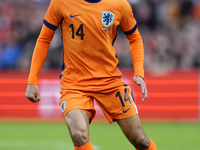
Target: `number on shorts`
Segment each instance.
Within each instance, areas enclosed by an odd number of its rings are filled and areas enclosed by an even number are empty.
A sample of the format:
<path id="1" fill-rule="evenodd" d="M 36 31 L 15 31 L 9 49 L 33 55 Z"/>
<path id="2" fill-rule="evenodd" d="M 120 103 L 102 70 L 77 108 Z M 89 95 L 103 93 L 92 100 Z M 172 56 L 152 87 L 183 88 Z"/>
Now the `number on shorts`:
<path id="1" fill-rule="evenodd" d="M 125 102 L 129 101 L 130 104 L 131 102 L 130 98 L 127 92 L 127 90 L 125 87 L 124 92 L 124 100 L 123 100 L 121 95 L 119 91 L 117 92 L 115 96 L 118 97 L 119 97 L 120 101 L 122 105 L 122 107 L 125 107 L 124 101 Z"/>

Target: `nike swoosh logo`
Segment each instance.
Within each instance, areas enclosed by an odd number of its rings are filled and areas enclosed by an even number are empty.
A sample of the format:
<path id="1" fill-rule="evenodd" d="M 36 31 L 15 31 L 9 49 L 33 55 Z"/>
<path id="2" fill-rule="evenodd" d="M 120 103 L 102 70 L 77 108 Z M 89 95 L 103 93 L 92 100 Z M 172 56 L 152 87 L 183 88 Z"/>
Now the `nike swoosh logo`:
<path id="1" fill-rule="evenodd" d="M 123 113 L 125 113 L 129 111 L 132 106 L 130 107 L 126 110 L 123 110 Z"/>
<path id="2" fill-rule="evenodd" d="M 83 14 L 71 15 L 70 13 L 70 18 L 73 18 L 81 15 Z"/>

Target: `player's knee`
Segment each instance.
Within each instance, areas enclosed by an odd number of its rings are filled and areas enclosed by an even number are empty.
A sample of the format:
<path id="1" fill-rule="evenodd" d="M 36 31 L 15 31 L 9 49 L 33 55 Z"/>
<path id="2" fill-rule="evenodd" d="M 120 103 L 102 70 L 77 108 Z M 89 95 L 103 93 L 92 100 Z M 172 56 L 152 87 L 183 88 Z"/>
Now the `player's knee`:
<path id="1" fill-rule="evenodd" d="M 86 133 L 79 130 L 76 130 L 72 132 L 71 133 L 72 138 L 76 141 L 81 141 L 87 138 L 87 137 Z"/>
<path id="2" fill-rule="evenodd" d="M 141 135 L 139 136 L 135 139 L 133 145 L 136 147 L 134 148 L 141 149 L 147 149 L 149 147 L 150 143 L 150 142 L 147 136 Z"/>
<path id="3" fill-rule="evenodd" d="M 85 144 L 88 140 L 89 139 L 88 132 L 86 128 L 85 129 L 83 128 L 81 129 L 73 129 L 70 131 L 71 135 L 72 138 L 74 143 L 77 143 L 74 145 L 81 145 Z"/>

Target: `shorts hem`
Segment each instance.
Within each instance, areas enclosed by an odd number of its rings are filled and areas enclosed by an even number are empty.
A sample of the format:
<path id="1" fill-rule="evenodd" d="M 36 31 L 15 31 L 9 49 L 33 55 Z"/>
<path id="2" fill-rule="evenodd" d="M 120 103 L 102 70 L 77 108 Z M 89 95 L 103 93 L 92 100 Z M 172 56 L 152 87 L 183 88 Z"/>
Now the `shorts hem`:
<path id="1" fill-rule="evenodd" d="M 124 116 L 125 115 L 120 115 L 114 118 L 112 122 L 111 123 L 118 121 L 116 120 L 126 119 L 136 115 L 138 115 L 138 113 L 133 113 L 135 114 L 132 114 Z M 110 121 L 109 120 L 109 122 L 110 122 Z"/>
<path id="2" fill-rule="evenodd" d="M 78 108 L 75 108 L 67 110 L 62 113 L 65 118 L 66 114 L 72 110 L 79 109 L 85 111 L 90 117 L 89 123 L 91 123 L 95 116 L 96 112 L 96 110 L 92 109 L 84 109 Z"/>

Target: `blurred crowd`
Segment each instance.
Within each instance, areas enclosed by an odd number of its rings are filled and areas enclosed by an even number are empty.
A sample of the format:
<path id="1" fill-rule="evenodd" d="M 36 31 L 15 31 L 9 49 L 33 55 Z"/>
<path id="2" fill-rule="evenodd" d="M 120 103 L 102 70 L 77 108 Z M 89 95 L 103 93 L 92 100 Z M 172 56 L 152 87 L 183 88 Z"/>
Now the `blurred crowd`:
<path id="1" fill-rule="evenodd" d="M 134 15 L 138 23 L 139 30 L 143 39 L 145 51 L 145 69 L 170 68 L 200 68 L 200 43 L 199 45 L 200 37 L 200 0 L 128 0 L 132 6 Z M 28 69 L 30 66 L 31 58 L 35 43 L 41 29 L 44 16 L 49 4 L 50 0 L 0 0 L 0 69 L 8 69 L 12 68 L 21 69 Z M 61 68 L 62 53 L 62 45 L 59 30 L 57 30 L 50 47 L 47 57 L 43 67 L 46 68 Z M 129 50 L 129 44 L 122 31 L 119 30 L 119 34 L 115 44 L 116 49 L 120 63 L 119 64 L 120 67 L 132 67 L 132 63 Z"/>

